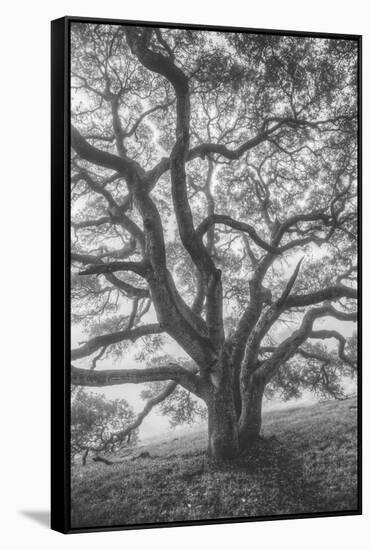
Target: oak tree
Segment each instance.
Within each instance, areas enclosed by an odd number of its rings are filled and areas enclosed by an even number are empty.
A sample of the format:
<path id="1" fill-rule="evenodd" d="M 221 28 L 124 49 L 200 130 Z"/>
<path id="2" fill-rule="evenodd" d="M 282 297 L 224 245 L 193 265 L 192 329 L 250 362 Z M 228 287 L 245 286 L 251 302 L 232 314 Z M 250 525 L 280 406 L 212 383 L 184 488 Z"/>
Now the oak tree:
<path id="1" fill-rule="evenodd" d="M 135 444 L 138 436 L 137 424 L 133 410 L 124 399 L 109 400 L 102 395 L 91 393 L 80 387 L 76 387 L 72 389 L 71 402 L 71 457 L 81 456 L 82 464 L 86 466 L 87 454 L 112 453 L 123 447 Z"/>
<path id="2" fill-rule="evenodd" d="M 158 403 L 165 403 L 178 389 L 202 401 L 207 409 L 210 455 L 219 458 L 232 457 L 247 448 L 260 434 L 262 395 L 278 391 L 292 397 L 303 387 L 334 397 L 343 395 L 342 380 L 356 375 L 355 335 L 349 341 L 349 327 L 357 318 L 357 42 L 350 39 L 327 38 L 74 23 L 71 36 L 71 136 L 72 320 L 89 331 L 89 339 L 71 351 L 71 384 L 85 386 L 154 383 L 150 398 L 138 422 Z M 163 354 L 170 339 L 182 350 L 181 359 L 169 358 L 137 368 L 130 363 L 130 346 L 139 341 L 143 360 Z M 120 368 L 100 368 L 99 361 L 109 358 L 118 360 Z"/>

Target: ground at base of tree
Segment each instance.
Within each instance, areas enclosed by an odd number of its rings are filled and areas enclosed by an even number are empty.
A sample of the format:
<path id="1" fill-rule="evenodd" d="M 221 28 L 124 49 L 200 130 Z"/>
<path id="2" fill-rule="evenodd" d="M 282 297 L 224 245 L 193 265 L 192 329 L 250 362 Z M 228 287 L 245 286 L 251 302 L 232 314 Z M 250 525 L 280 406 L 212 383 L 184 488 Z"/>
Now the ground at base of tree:
<path id="1" fill-rule="evenodd" d="M 249 453 L 227 464 L 216 464 L 209 460 L 205 452 L 207 437 L 203 430 L 187 436 L 178 436 L 134 449 L 126 460 L 117 455 L 116 459 L 124 462 L 111 466 L 92 462 L 85 467 L 75 465 L 72 470 L 72 528 L 97 527 L 162 522 L 209 520 L 220 518 L 248 517 L 357 510 L 357 403 L 354 398 L 338 402 L 326 402 L 307 407 L 270 412 L 263 416 L 263 437 Z"/>

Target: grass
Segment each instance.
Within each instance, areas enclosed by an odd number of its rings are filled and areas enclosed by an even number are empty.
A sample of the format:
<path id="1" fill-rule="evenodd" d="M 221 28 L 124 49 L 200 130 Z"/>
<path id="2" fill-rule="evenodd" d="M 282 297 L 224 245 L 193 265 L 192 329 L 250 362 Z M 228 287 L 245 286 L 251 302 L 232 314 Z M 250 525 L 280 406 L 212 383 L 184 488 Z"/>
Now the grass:
<path id="1" fill-rule="evenodd" d="M 268 412 L 263 418 L 262 438 L 250 452 L 227 464 L 215 464 L 206 455 L 207 436 L 204 430 L 138 447 L 122 463 L 109 466 L 90 462 L 86 467 L 74 466 L 72 473 L 72 527 L 77 528 L 226 518 L 357 510 L 357 420 L 356 399 L 351 399 L 339 402 L 326 402 L 307 407 Z M 150 453 L 150 457 L 131 459 L 143 452 Z"/>

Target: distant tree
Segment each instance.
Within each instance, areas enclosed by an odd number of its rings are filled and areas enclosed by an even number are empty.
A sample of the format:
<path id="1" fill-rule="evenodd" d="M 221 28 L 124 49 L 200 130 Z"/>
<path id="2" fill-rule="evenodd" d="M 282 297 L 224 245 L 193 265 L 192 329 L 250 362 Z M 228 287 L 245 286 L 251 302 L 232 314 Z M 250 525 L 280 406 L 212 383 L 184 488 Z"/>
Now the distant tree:
<path id="1" fill-rule="evenodd" d="M 113 452 L 125 445 L 134 445 L 137 440 L 137 428 L 133 425 L 134 419 L 134 412 L 125 400 L 121 399 L 109 400 L 101 395 L 91 393 L 82 388 L 72 390 L 71 415 L 71 457 L 81 455 L 83 465 L 85 465 L 89 452 L 97 454 L 101 452 Z"/>
<path id="2" fill-rule="evenodd" d="M 351 40 L 85 24 L 72 25 L 71 65 L 72 105 L 71 145 L 72 253 L 72 320 L 89 332 L 88 341 L 72 350 L 72 385 L 89 386 L 153 382 L 150 399 L 138 419 L 138 423 L 157 403 L 181 420 L 188 410 L 190 418 L 201 400 L 207 409 L 210 455 L 220 458 L 232 457 L 249 446 L 260 434 L 262 395 L 297 396 L 304 387 L 334 398 L 344 394 L 342 380 L 356 376 L 355 340 L 346 341 L 357 317 L 357 42 Z M 168 342 L 176 343 L 186 361 L 175 359 L 148 363 L 146 368 L 133 368 L 128 358 L 130 346 L 139 341 L 134 347 L 140 361 L 167 353 Z M 117 359 L 122 368 L 97 369 L 98 360 Z"/>

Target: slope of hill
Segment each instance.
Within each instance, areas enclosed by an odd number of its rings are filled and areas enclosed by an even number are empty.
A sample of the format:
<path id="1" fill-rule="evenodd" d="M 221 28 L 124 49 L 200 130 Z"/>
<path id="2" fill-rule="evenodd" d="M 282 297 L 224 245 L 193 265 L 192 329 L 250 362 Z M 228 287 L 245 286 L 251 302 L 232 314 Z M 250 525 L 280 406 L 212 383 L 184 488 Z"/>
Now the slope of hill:
<path id="1" fill-rule="evenodd" d="M 207 435 L 203 429 L 182 437 L 164 440 L 134 448 L 132 454 L 114 458 L 123 462 L 111 466 L 95 463 L 74 467 L 72 473 L 72 528 L 207 519 L 357 510 L 357 403 L 354 398 L 339 402 L 325 402 L 308 407 L 268 412 L 263 418 L 263 437 L 249 453 L 227 464 L 220 465 L 211 462 L 206 455 Z"/>

